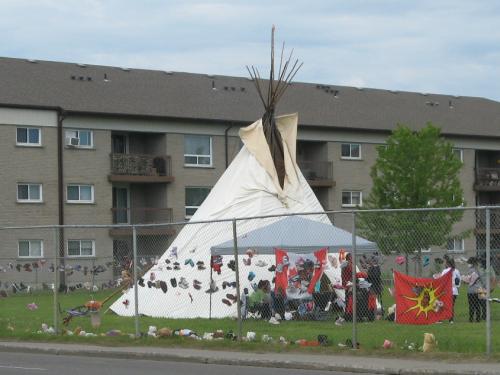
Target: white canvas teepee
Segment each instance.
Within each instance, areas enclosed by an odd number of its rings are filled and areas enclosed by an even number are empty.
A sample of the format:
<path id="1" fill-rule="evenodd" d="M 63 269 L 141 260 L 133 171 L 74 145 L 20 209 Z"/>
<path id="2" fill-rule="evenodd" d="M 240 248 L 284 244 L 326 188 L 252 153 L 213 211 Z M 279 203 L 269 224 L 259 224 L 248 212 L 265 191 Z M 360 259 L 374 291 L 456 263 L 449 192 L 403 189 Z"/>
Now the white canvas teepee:
<path id="1" fill-rule="evenodd" d="M 247 127 L 239 130 L 244 146 L 214 187 L 211 192 L 192 218 L 191 222 L 304 212 L 323 212 L 322 207 L 296 164 L 296 154 L 297 114 L 276 117 L 276 124 L 282 139 L 284 152 L 285 176 L 283 188 L 281 188 L 268 144 L 264 135 L 262 119 Z M 187 224 L 156 264 L 144 275 L 145 287 L 137 286 L 139 298 L 139 313 L 149 316 L 174 318 L 217 317 L 236 316 L 236 302 L 231 307 L 221 302 L 228 293 L 237 294 L 231 287 L 223 288 L 223 282 L 235 282 L 235 272 L 226 266 L 234 257 L 224 255 L 221 274 L 213 273 L 213 279 L 219 291 L 212 293 L 206 293 L 210 283 L 210 267 L 211 247 L 233 238 L 232 222 L 212 222 L 214 223 Z M 254 263 L 261 260 L 268 264 L 266 267 L 249 267 L 243 264 L 243 256 L 239 257 L 241 291 L 252 286 L 248 276 L 250 268 L 255 275 L 253 282 L 263 279 L 272 280 L 274 273 L 269 271 L 268 267 L 275 262 L 272 255 L 258 255 L 252 259 Z M 130 316 L 134 314 L 134 286 L 111 306 L 112 310 L 120 315 Z M 237 232 L 238 236 L 282 219 L 281 217 L 263 219 L 238 221 Z M 151 284 L 149 288 L 147 282 L 152 279 L 152 272 L 155 280 L 164 281 L 168 287 L 167 292 Z M 323 214 L 307 216 L 309 219 L 331 224 L 327 216 Z M 207 267 L 200 271 L 195 264 L 202 260 Z M 167 269 L 174 261 L 179 263 L 179 270 Z M 182 276 L 186 282 L 182 286 L 178 285 Z M 194 280 L 198 280 L 200 287 L 194 288 Z M 178 286 L 173 287 L 171 281 L 174 277 Z M 330 269 L 327 275 L 332 278 L 331 274 L 337 272 Z"/>

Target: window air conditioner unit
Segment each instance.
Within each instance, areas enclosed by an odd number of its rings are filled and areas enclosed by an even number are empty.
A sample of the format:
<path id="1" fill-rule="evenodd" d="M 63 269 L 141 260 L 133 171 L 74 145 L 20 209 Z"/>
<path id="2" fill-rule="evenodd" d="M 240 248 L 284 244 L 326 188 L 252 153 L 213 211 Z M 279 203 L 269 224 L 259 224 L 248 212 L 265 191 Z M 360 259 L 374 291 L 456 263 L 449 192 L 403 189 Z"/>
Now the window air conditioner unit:
<path id="1" fill-rule="evenodd" d="M 69 146 L 78 146 L 79 144 L 79 138 L 71 137 L 66 137 L 66 145 Z"/>

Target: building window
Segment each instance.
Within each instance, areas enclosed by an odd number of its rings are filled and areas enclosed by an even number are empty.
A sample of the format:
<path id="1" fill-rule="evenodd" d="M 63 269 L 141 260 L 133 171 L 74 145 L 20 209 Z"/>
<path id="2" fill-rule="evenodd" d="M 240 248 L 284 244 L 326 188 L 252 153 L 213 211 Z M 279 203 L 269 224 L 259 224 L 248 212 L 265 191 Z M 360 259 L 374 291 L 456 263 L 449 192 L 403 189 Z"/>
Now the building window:
<path id="1" fill-rule="evenodd" d="M 81 148 L 93 148 L 93 132 L 90 130 L 66 130 L 65 135 L 66 141 L 66 145 L 70 147 Z"/>
<path id="2" fill-rule="evenodd" d="M 185 217 L 188 218 L 192 217 L 208 195 L 211 189 L 207 187 L 185 187 Z"/>
<path id="3" fill-rule="evenodd" d="M 184 135 L 184 162 L 186 166 L 201 166 L 208 167 L 212 166 L 212 139 L 210 136 L 194 135 Z"/>
<path id="4" fill-rule="evenodd" d="M 361 159 L 361 145 L 359 144 L 348 143 L 345 143 L 341 144 L 341 158 L 344 159 Z"/>
<path id="5" fill-rule="evenodd" d="M 16 145 L 25 146 L 41 146 L 41 130 L 38 128 L 26 128 L 16 128 Z"/>
<path id="6" fill-rule="evenodd" d="M 67 244 L 67 248 L 68 256 L 81 257 L 90 257 L 95 256 L 95 240 L 68 240 Z"/>
<path id="7" fill-rule="evenodd" d="M 18 243 L 18 257 L 23 258 L 39 258 L 43 256 L 43 240 L 20 240 Z"/>
<path id="8" fill-rule="evenodd" d="M 342 194 L 342 206 L 345 207 L 351 207 L 362 206 L 362 192 L 358 191 L 343 191 Z"/>
<path id="9" fill-rule="evenodd" d="M 17 202 L 26 202 L 31 203 L 42 202 L 42 185 L 40 184 L 19 183 L 17 186 Z"/>
<path id="10" fill-rule="evenodd" d="M 93 185 L 67 185 L 67 203 L 94 203 L 94 189 Z"/>
<path id="11" fill-rule="evenodd" d="M 464 244 L 464 239 L 460 238 L 452 238 L 454 239 L 449 239 L 447 242 L 447 250 L 450 252 L 464 252 L 465 247 Z"/>
<path id="12" fill-rule="evenodd" d="M 457 158 L 459 160 L 462 162 L 463 162 L 463 149 L 453 148 L 453 153 Z"/>

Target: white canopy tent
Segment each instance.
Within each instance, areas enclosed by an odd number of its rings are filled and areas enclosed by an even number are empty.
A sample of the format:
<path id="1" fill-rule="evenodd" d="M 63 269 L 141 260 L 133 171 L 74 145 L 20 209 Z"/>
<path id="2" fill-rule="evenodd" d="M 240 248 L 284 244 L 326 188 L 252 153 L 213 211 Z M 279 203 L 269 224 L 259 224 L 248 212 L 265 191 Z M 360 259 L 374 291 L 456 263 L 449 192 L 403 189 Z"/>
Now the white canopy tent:
<path id="1" fill-rule="evenodd" d="M 352 234 L 331 224 L 308 219 L 307 216 L 294 216 L 279 218 L 274 222 L 264 227 L 259 228 L 237 237 L 238 251 L 240 254 L 244 254 L 246 249 L 252 248 L 259 254 L 274 254 L 274 249 L 278 248 L 285 249 L 289 252 L 307 253 L 316 251 L 322 248 L 327 248 L 329 252 L 337 252 L 341 249 L 348 251 L 352 251 Z M 356 250 L 358 254 L 361 253 L 373 252 L 378 250 L 376 244 L 356 235 Z M 225 242 L 211 247 L 212 254 L 217 255 L 229 255 L 234 253 L 234 241 L 230 240 Z"/>

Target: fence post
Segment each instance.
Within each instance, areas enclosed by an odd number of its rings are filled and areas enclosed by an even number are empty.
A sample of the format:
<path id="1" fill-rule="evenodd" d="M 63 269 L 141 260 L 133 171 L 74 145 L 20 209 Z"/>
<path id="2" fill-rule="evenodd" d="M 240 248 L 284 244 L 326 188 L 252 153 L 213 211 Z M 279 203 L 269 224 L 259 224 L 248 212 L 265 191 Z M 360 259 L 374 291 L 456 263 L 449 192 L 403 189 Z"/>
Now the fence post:
<path id="1" fill-rule="evenodd" d="M 54 275 L 53 284 L 54 282 L 53 289 L 53 323 L 56 334 L 60 333 L 59 332 L 59 323 L 58 325 L 59 309 L 58 295 L 59 279 L 58 277 L 59 273 L 59 265 L 58 263 L 59 247 L 58 230 L 60 229 L 54 227 L 53 237 L 54 243 Z"/>
<path id="2" fill-rule="evenodd" d="M 238 336 L 237 334 L 238 341 L 242 341 L 242 327 L 241 304 L 241 293 L 240 289 L 239 266 L 238 254 L 237 239 L 237 234 L 236 219 L 233 219 L 232 224 L 233 222 L 233 232 L 234 250 L 235 268 L 236 278 L 237 308 L 238 330 Z"/>
<path id="3" fill-rule="evenodd" d="M 353 349 L 357 349 L 357 294 L 356 271 L 356 212 L 353 212 L 352 235 L 352 252 L 351 256 L 352 266 L 352 343 Z"/>
<path id="4" fill-rule="evenodd" d="M 137 230 L 135 226 L 132 227 L 133 243 L 133 274 L 134 296 L 134 311 L 135 333 L 136 338 L 140 337 L 139 324 L 138 296 L 137 277 L 138 272 L 137 261 Z"/>
<path id="5" fill-rule="evenodd" d="M 490 298 L 491 298 L 490 293 L 490 269 L 491 265 L 490 256 L 490 245 L 491 247 L 490 234 L 491 234 L 490 229 L 491 223 L 490 218 L 490 208 L 487 207 L 485 212 L 486 216 L 486 273 L 485 271 L 486 279 L 486 290 L 487 294 L 486 303 L 486 354 L 489 358 L 491 355 L 491 321 Z"/>

